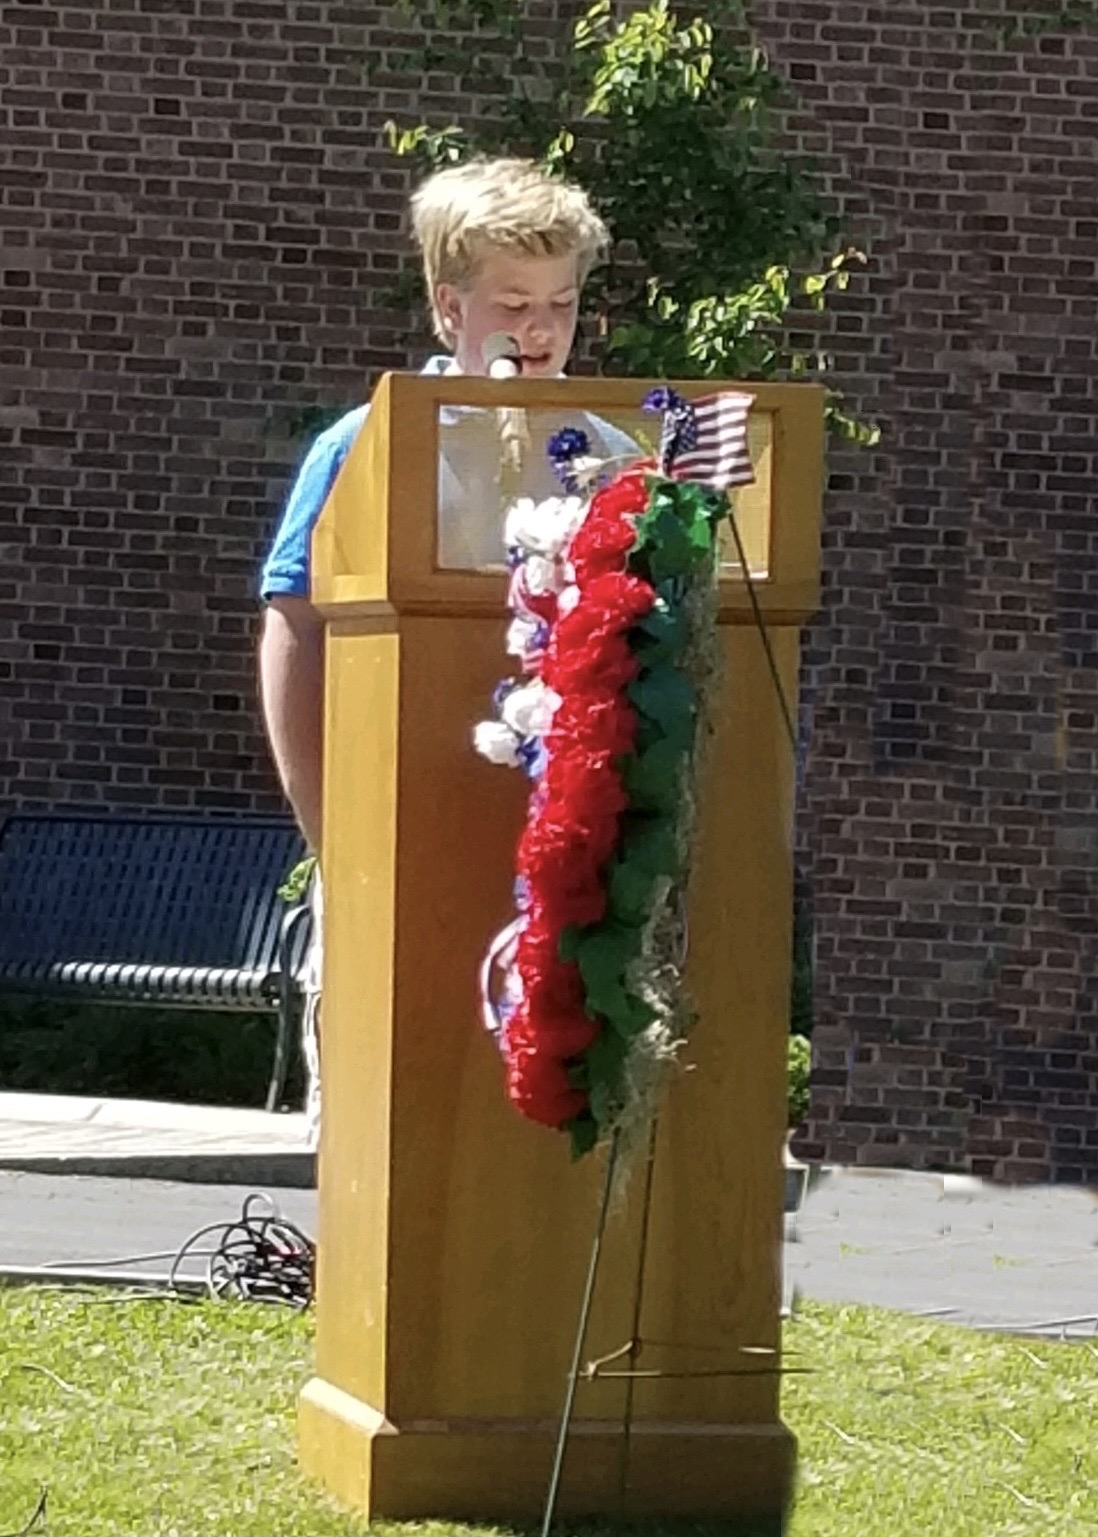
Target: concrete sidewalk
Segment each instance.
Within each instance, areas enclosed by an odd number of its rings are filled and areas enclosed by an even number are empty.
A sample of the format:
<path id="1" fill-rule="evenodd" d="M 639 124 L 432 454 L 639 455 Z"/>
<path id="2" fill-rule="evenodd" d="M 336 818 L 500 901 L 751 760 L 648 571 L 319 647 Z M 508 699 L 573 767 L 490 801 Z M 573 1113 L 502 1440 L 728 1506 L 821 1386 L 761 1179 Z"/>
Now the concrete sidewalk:
<path id="1" fill-rule="evenodd" d="M 967 1176 L 839 1167 L 819 1176 L 799 1212 L 787 1216 L 784 1270 L 787 1304 L 799 1293 L 814 1300 L 878 1305 L 952 1324 L 1069 1339 L 1094 1339 L 1098 1333 L 1098 1201 L 1091 1190 L 1075 1186 L 1000 1187 Z"/>
<path id="2" fill-rule="evenodd" d="M 307 1145 L 304 1113 L 268 1113 L 262 1110 L 7 1092 L 0 1094 L 0 1170 L 229 1184 L 309 1188 L 315 1183 L 315 1154 Z"/>
<path id="3" fill-rule="evenodd" d="M 165 1283 L 181 1248 L 204 1226 L 234 1223 L 241 1218 L 246 1198 L 257 1199 L 247 1186 L 162 1181 L 154 1179 L 109 1178 L 0 1171 L 0 1284 L 31 1280 L 50 1282 L 46 1267 L 67 1279 L 110 1279 L 120 1286 Z M 314 1189 L 275 1188 L 260 1197 L 254 1216 L 267 1216 L 271 1205 L 309 1236 L 316 1236 L 318 1195 Z M 179 1264 L 178 1276 L 185 1282 L 205 1277 L 207 1253 L 220 1235 L 216 1232 L 197 1243 Z"/>
<path id="4" fill-rule="evenodd" d="M 822 1301 L 872 1303 L 968 1326 L 1086 1339 L 1098 1337 L 1098 1197 L 1090 1190 L 1069 1186 L 1005 1188 L 958 1176 L 864 1169 L 813 1170 L 803 1205 L 787 1215 L 783 1265 L 787 1305 L 799 1294 Z M 87 1259 L 113 1248 L 171 1249 L 197 1221 L 238 1203 L 242 1187 L 282 1189 L 292 1197 L 293 1211 L 308 1229 L 315 1216 L 315 1154 L 306 1146 L 304 1115 L 172 1104 L 0 1093 L 0 1264 Z M 99 1176 L 86 1179 L 54 1179 L 59 1175 Z"/>

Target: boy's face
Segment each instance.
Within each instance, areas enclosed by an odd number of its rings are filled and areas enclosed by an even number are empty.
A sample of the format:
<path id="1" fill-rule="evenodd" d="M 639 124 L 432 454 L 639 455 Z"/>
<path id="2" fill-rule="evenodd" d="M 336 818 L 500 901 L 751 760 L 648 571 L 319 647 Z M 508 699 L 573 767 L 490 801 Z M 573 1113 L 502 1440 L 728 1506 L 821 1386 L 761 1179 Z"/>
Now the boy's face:
<path id="1" fill-rule="evenodd" d="M 456 365 L 464 374 L 483 375 L 486 371 L 482 353 L 483 342 L 494 333 L 504 332 L 514 338 L 520 347 L 522 376 L 553 377 L 562 371 L 570 353 L 577 324 L 579 291 L 576 256 L 538 257 L 491 248 L 486 251 L 472 280 L 461 289 L 451 284 L 439 284 L 435 293 L 438 306 L 449 327 Z"/>

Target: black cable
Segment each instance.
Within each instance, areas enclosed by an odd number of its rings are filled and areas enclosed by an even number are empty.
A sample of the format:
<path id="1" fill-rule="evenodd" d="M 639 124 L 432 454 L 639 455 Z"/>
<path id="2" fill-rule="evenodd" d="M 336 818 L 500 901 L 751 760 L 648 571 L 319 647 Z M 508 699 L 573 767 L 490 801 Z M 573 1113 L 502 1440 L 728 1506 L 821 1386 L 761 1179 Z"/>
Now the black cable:
<path id="1" fill-rule="evenodd" d="M 733 508 L 729 501 L 727 515 L 737 548 L 737 556 L 751 606 L 754 623 L 761 638 L 789 744 L 796 757 L 797 751 L 797 734 L 792 711 L 786 694 L 756 590 L 755 584 L 750 572 L 746 552 Z"/>
<path id="2" fill-rule="evenodd" d="M 169 1292 L 180 1298 L 204 1287 L 210 1297 L 230 1296 L 257 1302 L 276 1301 L 304 1310 L 313 1297 L 316 1249 L 314 1241 L 280 1212 L 271 1195 L 253 1192 L 245 1198 L 240 1218 L 209 1223 L 192 1233 L 177 1250 L 137 1253 L 85 1261 L 57 1260 L 33 1266 L 0 1266 L 0 1275 L 24 1281 L 39 1280 L 48 1284 L 54 1277 L 67 1286 L 84 1281 L 100 1285 L 116 1283 L 127 1291 Z M 114 1268 L 172 1259 L 169 1273 L 120 1272 Z M 205 1276 L 179 1275 L 186 1260 L 206 1259 Z M 217 1234 L 216 1241 L 199 1244 Z"/>
<path id="3" fill-rule="evenodd" d="M 169 1276 L 169 1286 L 176 1287 L 178 1271 L 199 1242 L 211 1234 L 221 1234 L 212 1248 L 200 1251 L 206 1256 L 206 1286 L 212 1298 L 230 1297 L 253 1302 L 276 1302 L 304 1311 L 314 1296 L 316 1247 L 314 1241 L 292 1222 L 280 1214 L 274 1200 L 265 1193 L 251 1193 L 245 1199 L 239 1220 L 209 1224 L 193 1232 L 176 1253 Z M 266 1215 L 257 1215 L 254 1207 L 266 1203 Z"/>

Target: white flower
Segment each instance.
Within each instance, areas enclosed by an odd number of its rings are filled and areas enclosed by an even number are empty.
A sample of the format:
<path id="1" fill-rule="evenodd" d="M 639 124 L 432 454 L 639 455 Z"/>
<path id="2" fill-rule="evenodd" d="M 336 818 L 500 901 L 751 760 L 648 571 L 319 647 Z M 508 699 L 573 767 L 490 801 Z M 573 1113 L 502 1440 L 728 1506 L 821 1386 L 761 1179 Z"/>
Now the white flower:
<path id="1" fill-rule="evenodd" d="M 553 716 L 561 701 L 560 696 L 545 686 L 539 679 L 508 694 L 501 705 L 501 713 L 504 723 L 521 737 L 544 736 L 552 723 Z"/>
<path id="2" fill-rule="evenodd" d="M 509 509 L 505 522 L 505 543 L 508 548 L 517 548 L 530 554 L 551 557 L 558 555 L 582 520 L 583 504 L 578 497 L 552 497 L 536 503 L 530 498 L 520 498 Z"/>
<path id="3" fill-rule="evenodd" d="M 482 721 L 474 728 L 474 744 L 476 751 L 492 763 L 504 766 L 515 767 L 519 764 L 518 749 L 521 739 L 510 727 L 498 721 Z"/>
<path id="4" fill-rule="evenodd" d="M 561 583 L 557 562 L 541 555 L 531 555 L 522 563 L 526 589 L 531 596 L 541 596 L 557 592 Z"/>
<path id="5" fill-rule="evenodd" d="M 535 618 L 525 615 L 517 615 L 508 628 L 506 639 L 507 654 L 521 658 L 526 656 L 533 650 L 538 649 L 538 643 L 544 629 L 542 622 Z"/>
<path id="6" fill-rule="evenodd" d="M 581 456 L 571 461 L 571 471 L 574 481 L 583 486 L 587 486 L 596 479 L 606 464 L 605 460 L 588 456 Z"/>
<path id="7" fill-rule="evenodd" d="M 537 524 L 536 505 L 532 498 L 525 497 L 517 499 L 506 513 L 504 539 L 507 547 L 536 551 L 539 547 L 536 541 Z"/>
<path id="8" fill-rule="evenodd" d="M 577 495 L 558 500 L 556 516 L 558 531 L 558 549 L 563 550 L 583 521 L 587 510 L 587 503 Z"/>
<path id="9" fill-rule="evenodd" d="M 558 597 L 558 612 L 562 615 L 572 611 L 580 601 L 580 590 L 573 580 L 563 588 Z"/>

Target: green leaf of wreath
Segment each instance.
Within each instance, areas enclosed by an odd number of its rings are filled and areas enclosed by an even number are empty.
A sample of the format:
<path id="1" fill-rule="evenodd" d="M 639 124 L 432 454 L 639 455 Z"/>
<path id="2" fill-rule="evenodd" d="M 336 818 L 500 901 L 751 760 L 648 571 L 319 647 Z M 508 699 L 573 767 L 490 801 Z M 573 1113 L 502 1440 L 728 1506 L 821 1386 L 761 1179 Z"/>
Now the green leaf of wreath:
<path id="1" fill-rule="evenodd" d="M 682 775 L 685 759 L 681 746 L 674 740 L 662 739 L 646 749 L 641 755 L 628 757 L 621 764 L 621 777 L 632 808 L 666 812 L 672 812 L 680 803 L 682 791 Z"/>
<path id="2" fill-rule="evenodd" d="M 572 1159 L 577 1161 L 596 1147 L 598 1139 L 598 1122 L 590 1111 L 586 1111 L 564 1124 L 570 1138 Z"/>
<path id="3" fill-rule="evenodd" d="M 639 865 L 655 877 L 664 876 L 674 879 L 678 876 L 681 863 L 674 825 L 669 819 L 645 818 L 623 829 L 622 860 Z"/>
<path id="4" fill-rule="evenodd" d="M 688 526 L 690 541 L 701 554 L 708 554 L 712 549 L 714 542 L 714 527 L 707 510 L 703 509 L 697 509 L 690 521 Z"/>
<path id="5" fill-rule="evenodd" d="M 628 1041 L 610 1029 L 604 1029 L 585 1054 L 584 1060 L 588 1073 L 588 1084 L 617 1085 L 620 1081 L 623 1065 L 629 1050 Z"/>
<path id="6" fill-rule="evenodd" d="M 691 539 L 700 551 L 709 551 L 714 545 L 720 519 L 728 513 L 727 495 L 690 482 L 676 483 L 672 494 L 677 512 L 688 527 Z"/>
<path id="7" fill-rule="evenodd" d="M 567 962 L 576 960 L 578 956 L 580 943 L 585 932 L 583 928 L 574 924 L 566 926 L 562 931 L 558 943 L 558 954 L 561 960 Z"/>
<path id="8" fill-rule="evenodd" d="M 610 866 L 607 876 L 607 889 L 610 914 L 614 918 L 628 925 L 638 925 L 644 922 L 651 910 L 656 882 L 658 878 L 637 862 L 626 859 L 616 861 Z"/>
<path id="9" fill-rule="evenodd" d="M 585 1056 L 573 1060 L 565 1067 L 569 1084 L 573 1088 L 578 1089 L 586 1093 L 590 1086 L 590 1075 Z"/>
<path id="10" fill-rule="evenodd" d="M 628 687 L 628 697 L 638 711 L 658 724 L 668 738 L 681 739 L 684 731 L 689 732 L 686 745 L 692 740 L 697 701 L 695 688 L 682 672 L 670 666 L 664 665 L 643 672 Z"/>
<path id="11" fill-rule="evenodd" d="M 612 1121 L 621 1104 L 621 1088 L 624 1065 L 629 1049 L 628 1040 L 610 1028 L 605 1028 L 586 1054 L 584 1060 L 588 1075 L 586 1087 L 591 1115 L 598 1126 L 605 1126 Z"/>
<path id="12" fill-rule="evenodd" d="M 605 1125 L 611 1121 L 618 1106 L 619 1098 L 617 1091 L 617 1083 L 605 1082 L 601 1079 L 593 1082 L 588 1095 L 590 1111 L 596 1123 Z"/>
<path id="13" fill-rule="evenodd" d="M 638 936 L 634 927 L 604 921 L 580 931 L 575 944 L 575 957 L 589 987 L 618 983 L 636 948 Z"/>
<path id="14" fill-rule="evenodd" d="M 686 643 L 684 628 L 680 619 L 662 605 L 654 608 L 635 626 L 631 636 L 632 648 L 641 662 L 642 668 L 649 668 L 663 662 L 669 662 L 679 657 Z"/>
<path id="15" fill-rule="evenodd" d="M 627 989 L 623 989 L 624 1000 L 615 1014 L 608 1020 L 611 1026 L 620 1036 L 629 1039 L 646 1029 L 653 1021 L 655 1016 L 648 1004 Z"/>
<path id="16" fill-rule="evenodd" d="M 629 991 L 625 981 L 626 969 L 641 951 L 642 927 L 612 922 L 604 922 L 586 931 L 577 943 L 577 959 L 585 985 L 587 1013 L 591 1016 L 602 1016 L 611 1030 L 620 1035 L 631 1036 L 644 1029 L 654 1017 L 649 1007 Z"/>
<path id="17" fill-rule="evenodd" d="M 671 578 L 688 575 L 698 563 L 699 552 L 689 533 L 672 508 L 666 506 L 654 508 L 649 540 L 644 547 L 644 554 L 653 582 L 658 584 Z"/>

